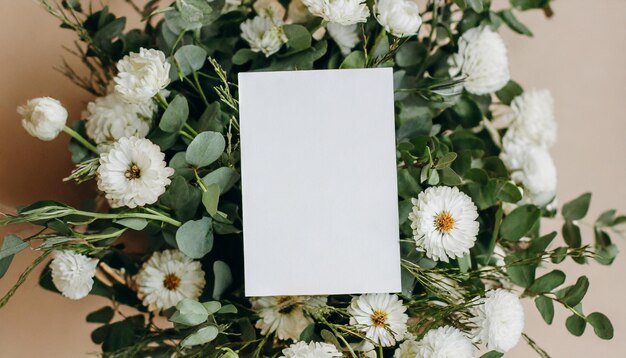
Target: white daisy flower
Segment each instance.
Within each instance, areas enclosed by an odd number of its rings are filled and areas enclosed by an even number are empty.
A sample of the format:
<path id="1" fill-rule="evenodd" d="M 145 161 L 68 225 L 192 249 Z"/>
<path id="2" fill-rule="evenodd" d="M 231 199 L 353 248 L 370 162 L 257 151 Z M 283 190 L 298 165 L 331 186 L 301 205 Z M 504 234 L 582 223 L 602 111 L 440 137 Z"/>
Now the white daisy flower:
<path id="1" fill-rule="evenodd" d="M 157 105 L 154 101 L 150 100 L 142 105 L 129 103 L 125 102 L 116 92 L 103 97 L 97 98 L 88 104 L 83 116 L 86 120 L 86 131 L 88 136 L 98 145 L 98 149 L 102 152 L 107 151 L 115 142 L 121 138 L 135 136 L 133 137 L 144 138 L 149 132 L 153 115 L 157 109 Z"/>
<path id="2" fill-rule="evenodd" d="M 483 343 L 490 350 L 495 350 L 499 352 L 504 353 L 516 346 L 520 339 L 524 326 L 524 313 L 522 305 L 517 295 L 502 289 L 487 292 L 485 298 L 479 299 L 480 305 L 474 307 L 473 312 L 474 316 L 471 320 L 477 327 L 474 332 L 475 340 Z"/>
<path id="3" fill-rule="evenodd" d="M 302 0 L 309 10 L 312 15 L 323 18 L 325 21 L 337 23 L 341 25 L 351 25 L 362 22 L 366 22 L 370 14 L 365 0 Z"/>
<path id="4" fill-rule="evenodd" d="M 171 182 L 169 178 L 174 174 L 174 169 L 167 167 L 164 160 L 164 156 L 159 147 L 147 139 L 142 139 L 134 137 L 121 138 L 108 152 L 101 154 L 98 172 L 98 188 L 103 191 L 111 206 L 116 207 L 127 206 L 131 208 L 155 203 Z"/>
<path id="5" fill-rule="evenodd" d="M 503 39 L 498 33 L 493 31 L 488 27 L 480 27 L 478 28 L 473 28 L 464 33 L 458 42 L 458 52 L 449 58 L 450 74 L 452 77 L 459 75 L 464 77 L 464 86 L 467 91 L 473 94 L 480 95 L 491 93 L 496 91 L 505 86 L 510 79 L 507 51 Z"/>
<path id="6" fill-rule="evenodd" d="M 417 353 L 414 357 L 427 358 L 473 358 L 475 349 L 472 343 L 462 332 L 455 328 L 450 326 L 445 326 L 429 330 L 418 344 Z"/>
<path id="7" fill-rule="evenodd" d="M 277 19 L 273 19 L 269 17 L 261 16 L 257 16 L 252 19 L 248 19 L 240 25 L 243 39 L 248 42 L 253 52 L 261 52 L 267 57 L 279 51 L 283 44 L 287 43 L 287 39 L 282 26 L 282 21 Z"/>
<path id="8" fill-rule="evenodd" d="M 205 274 L 201 266 L 200 262 L 193 260 L 178 250 L 167 250 L 160 252 L 155 252 L 143 265 L 139 272 L 134 279 L 137 286 L 138 296 L 146 307 L 151 311 L 161 311 L 177 305 L 182 300 L 186 298 L 191 299 L 196 299 L 200 296 L 205 285 Z"/>
<path id="9" fill-rule="evenodd" d="M 339 47 L 341 52 L 346 57 L 351 51 L 360 41 L 358 33 L 356 24 L 346 26 L 335 23 L 328 23 L 327 28 L 328 32 L 331 37 Z"/>
<path id="10" fill-rule="evenodd" d="M 361 331 L 365 332 L 367 338 L 383 346 L 393 346 L 398 341 L 403 339 L 407 332 L 407 326 L 408 316 L 404 313 L 406 308 L 396 294 L 364 294 L 354 298 L 347 310 L 351 316 L 350 324 L 359 327 Z"/>
<path id="11" fill-rule="evenodd" d="M 117 63 L 117 67 L 118 73 L 114 79 L 116 84 L 115 91 L 120 94 L 123 99 L 128 102 L 142 104 L 148 101 L 166 87 L 170 82 L 169 74 L 170 70 L 170 64 L 166 59 L 164 52 L 158 50 L 141 48 L 139 53 L 131 53 L 127 55 Z"/>
<path id="12" fill-rule="evenodd" d="M 299 340 L 300 334 L 309 324 L 313 323 L 313 319 L 305 312 L 307 308 L 321 307 L 326 305 L 327 297 L 323 296 L 270 296 L 251 299 L 252 309 L 256 311 L 260 318 L 256 323 L 255 327 L 261 330 L 261 334 L 266 335 L 276 332 L 277 337 L 282 340 L 286 340 L 291 339 L 295 341 Z"/>
<path id="13" fill-rule="evenodd" d="M 66 297 L 75 300 L 86 297 L 92 289 L 94 283 L 93 279 L 96 273 L 96 269 L 98 264 L 98 259 L 94 258 L 90 258 L 82 254 L 79 254 L 69 250 L 55 251 L 54 258 L 50 264 L 52 280 L 56 288 Z"/>
<path id="14" fill-rule="evenodd" d="M 323 342 L 310 342 L 309 344 L 301 341 L 291 345 L 282 351 L 283 355 L 281 358 L 324 358 L 341 357 L 343 356 L 334 345 Z"/>
<path id="15" fill-rule="evenodd" d="M 418 5 L 414 0 L 378 0 L 375 5 L 376 20 L 384 27 L 386 31 L 397 37 L 403 37 L 415 35 L 417 33 L 422 22 Z"/>
<path id="16" fill-rule="evenodd" d="M 506 166 L 511 172 L 511 180 L 524 187 L 524 193 L 522 201 L 518 204 L 530 203 L 539 206 L 544 206 L 550 203 L 556 195 L 557 185 L 557 173 L 555 165 L 550 154 L 547 149 L 538 146 L 530 145 L 525 141 L 505 137 L 503 144 L 503 150 L 500 156 Z"/>
<path id="17" fill-rule="evenodd" d="M 32 136 L 44 141 L 50 141 L 56 138 L 64 128 L 68 117 L 68 112 L 58 100 L 48 97 L 38 97 L 30 100 L 24 105 L 18 107 L 17 112 L 23 118 L 21 123 L 24 129 Z"/>
<path id="18" fill-rule="evenodd" d="M 528 143 L 529 146 L 536 146 L 545 148 L 549 148 L 556 142 L 557 134 L 557 126 L 554 113 L 554 102 L 551 93 L 547 90 L 531 90 L 525 92 L 521 95 L 514 98 L 510 105 L 511 110 L 505 117 L 506 121 L 511 123 L 502 141 L 522 141 Z"/>
<path id="19" fill-rule="evenodd" d="M 477 209 L 470 197 L 460 191 L 455 187 L 431 187 L 420 193 L 417 199 L 412 198 L 413 208 L 409 216 L 418 251 L 426 251 L 426 256 L 436 261 L 449 262 L 450 258 L 454 259 L 463 256 L 474 246 L 479 227 Z"/>

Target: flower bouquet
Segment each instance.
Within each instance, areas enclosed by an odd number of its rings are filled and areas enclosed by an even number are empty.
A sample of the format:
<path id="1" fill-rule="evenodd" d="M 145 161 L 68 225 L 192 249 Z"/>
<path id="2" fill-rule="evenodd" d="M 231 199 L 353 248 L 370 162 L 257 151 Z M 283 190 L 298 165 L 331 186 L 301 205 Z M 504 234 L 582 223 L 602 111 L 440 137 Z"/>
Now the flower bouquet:
<path id="1" fill-rule="evenodd" d="M 610 265 L 619 251 L 611 240 L 626 219 L 609 209 L 593 222 L 593 243 L 583 242 L 579 224 L 588 211 L 591 195 L 587 193 L 558 207 L 556 200 L 556 170 L 549 153 L 557 133 L 551 94 L 545 90 L 524 90 L 510 78 L 506 47 L 497 30 L 505 26 L 524 36 L 532 32 L 514 16 L 519 11 L 532 10 L 551 15 L 550 0 L 510 0 L 510 5 L 496 9 L 489 0 L 428 0 L 419 5 L 414 0 L 202 0 L 148 1 L 142 8 L 129 1 L 144 20 L 144 28 L 125 31 L 125 18 L 110 13 L 108 8 L 77 0 L 38 0 L 41 6 L 79 37 L 72 52 L 88 70 L 87 76 L 65 64 L 61 69 L 72 82 L 94 95 L 80 119 L 67 126 L 68 113 L 59 101 L 46 97 L 32 99 L 18 109 L 24 128 L 35 137 L 49 142 L 63 132 L 73 137 L 68 147 L 76 167 L 66 179 L 80 183 L 95 180 L 100 193 L 79 208 L 44 200 L 0 216 L 0 226 L 28 222 L 41 228 L 32 237 L 5 236 L 0 249 L 0 278 L 7 270 L 14 255 L 27 248 L 40 254 L 0 301 L 3 308 L 26 278 L 38 265 L 46 265 L 40 279 L 41 286 L 75 301 L 91 294 L 108 298 L 111 303 L 86 317 L 98 326 L 91 335 L 106 356 L 293 357 L 500 357 L 524 339 L 542 358 L 548 356 L 524 329 L 524 313 L 519 299 L 532 299 L 545 322 L 551 325 L 556 308 L 570 312 L 565 328 L 578 337 L 589 324 L 599 338 L 612 339 L 612 322 L 601 312 L 584 312 L 582 302 L 590 283 L 585 275 L 566 285 L 566 273 L 553 267 L 568 259 Z M 393 67 L 396 124 L 398 196 L 402 277 L 402 292 L 353 295 L 246 297 L 243 288 L 243 236 L 241 199 L 239 123 L 237 73 L 255 71 L 373 68 Z M 555 218 L 563 222 L 562 232 L 542 233 L 541 218 Z M 127 250 L 129 242 L 140 243 L 141 252 Z"/>

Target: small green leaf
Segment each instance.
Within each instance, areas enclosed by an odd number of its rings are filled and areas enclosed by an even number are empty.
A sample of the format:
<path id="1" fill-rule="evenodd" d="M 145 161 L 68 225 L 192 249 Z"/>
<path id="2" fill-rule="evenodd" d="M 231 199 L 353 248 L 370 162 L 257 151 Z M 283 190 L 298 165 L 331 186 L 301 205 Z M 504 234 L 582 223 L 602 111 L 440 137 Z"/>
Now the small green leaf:
<path id="1" fill-rule="evenodd" d="M 233 55 L 232 62 L 237 65 L 242 65 L 258 57 L 259 57 L 259 53 L 253 51 L 247 48 L 243 48 L 239 50 Z"/>
<path id="2" fill-rule="evenodd" d="M 542 317 L 547 324 L 551 324 L 553 322 L 554 314 L 554 305 L 553 300 L 549 298 L 544 296 L 538 296 L 535 300 L 535 304 Z"/>
<path id="3" fill-rule="evenodd" d="M 473 10 L 477 13 L 481 13 L 483 11 L 483 7 L 482 0 L 465 0 L 467 4 Z"/>
<path id="4" fill-rule="evenodd" d="M 213 217 L 217 212 L 218 205 L 219 201 L 220 191 L 218 184 L 210 184 L 206 189 L 208 190 L 205 192 L 203 192 L 202 198 L 202 202 L 208 213 Z"/>
<path id="5" fill-rule="evenodd" d="M 536 264 L 521 264 L 521 262 L 526 262 L 529 258 L 528 252 L 524 251 L 517 251 L 505 257 L 505 262 L 507 265 L 507 273 L 512 282 L 517 285 L 526 288 L 530 287 L 535 280 L 536 270 Z"/>
<path id="6" fill-rule="evenodd" d="M 584 297 L 589 287 L 589 279 L 585 276 L 581 276 L 574 285 L 567 287 L 556 292 L 557 297 L 564 303 L 571 307 L 578 305 Z"/>
<path id="7" fill-rule="evenodd" d="M 581 231 L 578 225 L 573 222 L 567 219 L 564 224 L 562 229 L 562 233 L 564 240 L 568 246 L 573 248 L 577 248 L 581 247 L 582 243 Z"/>
<path id="8" fill-rule="evenodd" d="M 348 69 L 361 68 L 365 68 L 366 65 L 364 53 L 361 51 L 354 51 L 348 55 L 340 65 L 340 69 Z"/>
<path id="9" fill-rule="evenodd" d="M 204 217 L 202 219 L 195 221 L 189 221 L 183 224 L 176 232 L 176 242 L 180 250 L 189 257 L 195 259 L 199 259 L 201 258 L 211 251 L 213 244 L 212 218 Z"/>
<path id="10" fill-rule="evenodd" d="M 196 345 L 204 344 L 212 341 L 216 338 L 219 333 L 218 327 L 213 326 L 208 326 L 198 330 L 198 331 L 190 335 L 184 339 L 180 344 L 184 347 L 188 347 Z"/>
<path id="11" fill-rule="evenodd" d="M 534 283 L 529 287 L 529 290 L 535 293 L 545 293 L 550 292 L 557 287 L 564 283 L 566 276 L 562 271 L 558 270 L 554 270 L 536 279 Z"/>
<path id="12" fill-rule="evenodd" d="M 190 164 L 199 167 L 204 167 L 209 165 L 218 159 L 224 151 L 226 143 L 221 133 L 208 131 L 198 134 L 188 147 L 186 154 L 186 161 Z"/>
<path id="13" fill-rule="evenodd" d="M 290 24 L 282 26 L 288 41 L 287 43 L 289 47 L 295 51 L 303 50 L 311 47 L 312 39 L 311 35 L 307 28 L 301 25 L 295 24 Z"/>
<path id="14" fill-rule="evenodd" d="M 575 336 L 580 336 L 584 333 L 586 325 L 586 321 L 582 318 L 575 314 L 574 314 L 567 318 L 566 323 L 566 327 L 570 333 L 574 335 Z"/>
<path id="15" fill-rule="evenodd" d="M 507 25 L 514 31 L 521 34 L 531 37 L 534 35 L 524 24 L 520 22 L 510 10 L 504 10 L 499 13 L 502 18 Z"/>
<path id="16" fill-rule="evenodd" d="M 524 205 L 516 208 L 508 215 L 505 218 L 500 229 L 500 233 L 503 239 L 511 241 L 517 241 L 526 235 L 540 219 L 541 211 L 535 205 Z"/>
<path id="17" fill-rule="evenodd" d="M 221 261 L 215 261 L 213 265 L 213 272 L 214 270 L 215 279 L 212 297 L 215 299 L 220 299 L 223 294 L 226 290 L 232 283 L 233 280 L 231 271 L 229 267 L 225 262 Z"/>
<path id="18" fill-rule="evenodd" d="M 489 351 L 481 356 L 480 358 L 499 358 L 504 356 L 504 353 L 503 353 L 496 351 Z"/>
<path id="19" fill-rule="evenodd" d="M 519 202 L 522 198 L 522 193 L 520 189 L 514 184 L 510 182 L 504 182 L 500 188 L 497 194 L 497 198 L 505 202 L 511 203 L 515 203 Z"/>
<path id="20" fill-rule="evenodd" d="M 172 322 L 181 324 L 189 326 L 193 326 L 198 325 L 204 323 L 208 319 L 209 313 L 202 304 L 195 300 L 185 298 L 178 303 L 176 307 L 176 312 L 168 319 Z"/>
<path id="21" fill-rule="evenodd" d="M 522 94 L 523 90 L 521 86 L 516 82 L 511 79 L 503 88 L 499 90 L 495 93 L 499 100 L 506 105 L 510 105 L 514 98 Z"/>
<path id="22" fill-rule="evenodd" d="M 163 115 L 159 124 L 159 128 L 165 132 L 170 133 L 178 133 L 184 124 L 187 120 L 189 114 L 189 110 L 188 103 L 185 97 L 181 95 L 177 95 L 168 106 Z"/>
<path id="23" fill-rule="evenodd" d="M 218 312 L 222 307 L 221 303 L 218 301 L 208 301 L 210 302 L 206 302 L 202 303 L 202 304 L 207 312 L 211 315 L 212 315 Z"/>
<path id="24" fill-rule="evenodd" d="M 140 231 L 144 229 L 148 224 L 148 220 L 140 218 L 124 218 L 120 219 L 114 220 L 115 223 L 128 228 L 132 229 L 136 231 Z"/>
<path id="25" fill-rule="evenodd" d="M 113 317 L 115 312 L 111 307 L 107 306 L 102 308 L 87 315 L 86 320 L 87 322 L 94 323 L 102 323 L 104 324 L 110 322 Z"/>
<path id="26" fill-rule="evenodd" d="M 222 306 L 217 313 L 218 314 L 235 314 L 239 311 L 238 310 L 235 306 L 231 304 L 227 304 L 227 305 Z"/>
<path id="27" fill-rule="evenodd" d="M 591 197 L 591 193 L 586 193 L 569 202 L 564 204 L 562 210 L 562 215 L 568 220 L 579 220 L 583 218 L 587 213 L 589 208 Z"/>
<path id="28" fill-rule="evenodd" d="M 198 71 L 202 68 L 206 60 L 208 55 L 207 51 L 202 48 L 198 46 L 192 45 L 186 45 L 178 49 L 174 55 L 175 60 L 178 68 L 185 77 L 193 72 Z"/>
<path id="29" fill-rule="evenodd" d="M 239 173 L 235 169 L 227 167 L 221 167 L 204 176 L 202 180 L 207 187 L 213 184 L 217 184 L 219 187 L 220 193 L 223 194 L 227 192 L 240 178 Z"/>
<path id="30" fill-rule="evenodd" d="M 435 169 L 441 169 L 449 167 L 452 163 L 457 158 L 457 154 L 454 152 L 450 152 L 441 157 L 437 158 L 436 163 L 434 166 Z"/>
<path id="31" fill-rule="evenodd" d="M 601 339 L 609 340 L 613 338 L 614 334 L 614 330 L 611 322 L 608 317 L 603 314 L 599 312 L 593 312 L 587 316 L 587 320 L 591 325 L 594 329 L 594 333 Z"/>
<path id="32" fill-rule="evenodd" d="M 19 237 L 10 233 L 9 235 L 5 236 L 2 246 L 0 249 L 0 260 L 10 257 L 23 250 L 28 247 L 28 244 Z"/>
<path id="33" fill-rule="evenodd" d="M 544 8 L 544 7 L 549 5 L 550 0 L 510 0 L 511 5 L 522 10 L 527 10 L 537 8 Z"/>

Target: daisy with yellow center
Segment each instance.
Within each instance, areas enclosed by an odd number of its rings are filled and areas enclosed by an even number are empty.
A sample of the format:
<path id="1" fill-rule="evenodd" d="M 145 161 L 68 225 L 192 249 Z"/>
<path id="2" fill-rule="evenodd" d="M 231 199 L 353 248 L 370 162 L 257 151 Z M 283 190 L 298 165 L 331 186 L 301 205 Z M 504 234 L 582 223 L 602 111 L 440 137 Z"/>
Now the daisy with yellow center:
<path id="1" fill-rule="evenodd" d="M 162 252 L 155 252 L 151 258 L 144 264 L 139 272 L 135 277 L 139 297 L 150 311 L 160 311 L 175 306 L 180 301 L 185 298 L 196 299 L 200 296 L 205 285 L 204 273 L 199 262 L 193 260 L 178 250 L 166 250 Z"/>
<path id="2" fill-rule="evenodd" d="M 366 337 L 372 341 L 384 347 L 392 346 L 406 335 L 408 316 L 404 313 L 406 310 L 398 296 L 393 294 L 364 294 L 354 298 L 347 310 L 351 316 L 350 323 L 365 333 Z"/>
<path id="3" fill-rule="evenodd" d="M 477 209 L 470 197 L 460 191 L 455 187 L 431 187 L 420 193 L 417 199 L 412 199 L 413 208 L 409 216 L 414 238 L 418 251 L 424 251 L 428 257 L 434 260 L 447 262 L 451 259 L 462 257 L 474 246 L 479 227 L 477 220 L 478 216 Z"/>
<path id="4" fill-rule="evenodd" d="M 325 306 L 328 298 L 324 296 L 271 296 L 251 299 L 252 309 L 255 310 L 260 318 L 256 323 L 256 327 L 261 330 L 261 334 L 266 335 L 276 332 L 277 339 L 298 341 L 301 333 L 309 324 L 313 323 L 313 319 L 307 314 L 307 309 Z"/>

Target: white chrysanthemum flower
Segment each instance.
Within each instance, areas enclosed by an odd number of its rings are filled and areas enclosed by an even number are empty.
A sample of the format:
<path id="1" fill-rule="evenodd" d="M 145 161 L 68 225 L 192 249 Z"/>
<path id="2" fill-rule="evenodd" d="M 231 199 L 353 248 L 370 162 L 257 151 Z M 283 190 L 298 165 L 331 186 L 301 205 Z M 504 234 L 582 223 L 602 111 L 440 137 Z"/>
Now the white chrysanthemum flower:
<path id="1" fill-rule="evenodd" d="M 396 294 L 364 294 L 354 298 L 347 310 L 351 316 L 350 324 L 358 327 L 361 331 L 365 332 L 366 337 L 374 342 L 383 346 L 393 346 L 398 341 L 403 339 L 407 332 L 407 326 L 408 316 L 404 313 L 406 308 Z"/>
<path id="2" fill-rule="evenodd" d="M 524 313 L 522 305 L 517 295 L 502 289 L 486 292 L 486 297 L 479 300 L 480 305 L 473 307 L 474 317 L 470 320 L 477 326 L 474 334 L 476 340 L 481 342 L 486 345 L 487 349 L 504 353 L 510 350 L 519 342 L 524 326 Z"/>
<path id="3" fill-rule="evenodd" d="M 101 154 L 98 172 L 98 187 L 105 195 L 112 207 L 127 206 L 131 208 L 142 206 L 156 202 L 161 194 L 165 192 L 166 187 L 172 181 L 168 178 L 174 174 L 174 169 L 167 167 L 164 156 L 159 147 L 147 139 L 142 139 L 134 137 L 121 138 L 108 152 Z"/>
<path id="4" fill-rule="evenodd" d="M 554 114 L 554 102 L 551 93 L 547 90 L 531 90 L 523 93 L 522 95 L 515 97 L 511 103 L 511 111 L 506 115 L 506 119 L 510 124 L 509 128 L 502 141 L 523 141 L 528 143 L 529 145 L 547 148 L 551 147 L 556 141 L 557 135 L 557 126 Z"/>
<path id="5" fill-rule="evenodd" d="M 476 220 L 478 216 L 477 209 L 470 197 L 460 191 L 455 187 L 439 186 L 441 187 L 431 187 L 420 193 L 417 199 L 412 198 L 413 208 L 409 216 L 417 250 L 426 252 L 426 256 L 436 261 L 449 262 L 450 258 L 458 258 L 466 254 L 474 245 L 479 228 L 479 224 Z"/>
<path id="6" fill-rule="evenodd" d="M 557 183 L 557 173 L 555 165 L 549 152 L 545 148 L 529 145 L 525 141 L 513 140 L 509 138 L 505 138 L 503 142 L 503 151 L 500 156 L 508 169 L 511 170 L 511 179 L 524 187 L 524 196 L 520 204 L 530 203 L 539 206 L 544 206 L 550 203 L 556 195 Z"/>
<path id="7" fill-rule="evenodd" d="M 324 296 L 271 296 L 251 299 L 252 309 L 256 311 L 260 318 L 256 323 L 255 327 L 261 330 L 261 334 L 266 335 L 275 332 L 278 338 L 282 340 L 286 340 L 291 339 L 295 341 L 299 340 L 300 334 L 309 324 L 313 323 L 313 319 L 306 314 L 306 309 L 325 306 L 328 298 Z"/>
<path id="8" fill-rule="evenodd" d="M 459 330 L 450 326 L 445 326 L 429 330 L 418 344 L 416 357 L 425 358 L 473 358 L 475 349 L 471 341 Z"/>
<path id="9" fill-rule="evenodd" d="M 339 47 L 341 52 L 345 56 L 347 56 L 360 40 L 357 30 L 357 25 L 355 24 L 346 26 L 335 23 L 328 23 L 327 28 L 328 32 L 331 37 Z"/>
<path id="10" fill-rule="evenodd" d="M 114 143 L 121 138 L 128 137 L 133 137 L 144 138 L 149 132 L 153 115 L 157 108 L 156 102 L 150 100 L 143 104 L 136 104 L 125 102 L 116 92 L 103 97 L 97 98 L 88 104 L 83 116 L 87 121 L 85 126 L 87 134 L 98 145 L 98 149 L 102 152 L 106 151 L 111 148 Z"/>
<path id="11" fill-rule="evenodd" d="M 302 0 L 302 1 L 313 15 L 323 18 L 325 21 L 337 23 L 343 25 L 350 25 L 362 22 L 366 22 L 369 15 L 369 10 L 365 0 Z"/>
<path id="12" fill-rule="evenodd" d="M 63 251 L 55 251 L 54 258 L 50 264 L 52 280 L 56 288 L 66 297 L 75 300 L 86 297 L 92 289 L 94 283 L 93 279 L 96 273 L 96 269 L 98 264 L 98 259 L 88 257 L 82 254 L 79 254 L 68 250 Z"/>
<path id="13" fill-rule="evenodd" d="M 393 358 L 416 358 L 418 353 L 419 346 L 417 341 L 413 340 L 406 340 L 395 350 Z"/>
<path id="14" fill-rule="evenodd" d="M 386 31 L 397 37 L 403 37 L 416 35 L 422 23 L 418 5 L 414 0 L 377 0 L 375 7 L 376 20 L 384 27 Z"/>
<path id="15" fill-rule="evenodd" d="M 287 38 L 282 27 L 282 21 L 263 16 L 256 16 L 255 18 L 247 20 L 240 25 L 242 33 L 242 38 L 249 43 L 252 51 L 265 53 L 266 58 L 279 51 L 283 44 L 287 42 Z"/>
<path id="16" fill-rule="evenodd" d="M 283 355 L 281 358 L 324 358 L 341 357 L 343 356 L 334 345 L 323 342 L 310 342 L 309 344 L 301 341 L 291 345 L 282 351 Z"/>
<path id="17" fill-rule="evenodd" d="M 139 53 L 131 53 L 127 55 L 117 63 L 117 67 L 118 73 L 114 80 L 116 84 L 115 91 L 120 94 L 125 101 L 132 103 L 142 104 L 147 102 L 165 88 L 170 82 L 169 74 L 170 70 L 170 64 L 166 59 L 164 52 L 158 50 L 141 48 Z"/>
<path id="18" fill-rule="evenodd" d="M 193 260 L 178 250 L 167 250 L 160 252 L 155 252 L 143 265 L 139 272 L 134 279 L 137 286 L 138 296 L 146 307 L 151 311 L 161 311 L 177 305 L 182 300 L 186 298 L 191 299 L 196 299 L 200 296 L 205 285 L 205 274 L 201 266 L 200 262 Z"/>
<path id="19" fill-rule="evenodd" d="M 49 141 L 55 139 L 64 128 L 68 117 L 68 112 L 58 100 L 48 97 L 41 97 L 28 100 L 26 104 L 18 107 L 17 112 L 22 118 L 22 125 L 29 134 L 43 141 Z"/>
<path id="20" fill-rule="evenodd" d="M 472 28 L 463 34 L 458 43 L 458 52 L 449 58 L 450 72 L 450 76 L 455 76 L 460 75 L 464 77 L 464 86 L 467 91 L 473 94 L 480 95 L 491 93 L 501 89 L 510 80 L 509 67 L 506 47 L 502 38 L 498 33 L 493 31 L 488 27 L 481 27 L 477 28 Z"/>

